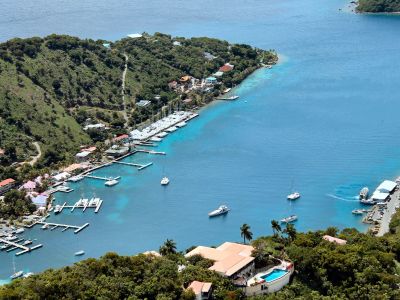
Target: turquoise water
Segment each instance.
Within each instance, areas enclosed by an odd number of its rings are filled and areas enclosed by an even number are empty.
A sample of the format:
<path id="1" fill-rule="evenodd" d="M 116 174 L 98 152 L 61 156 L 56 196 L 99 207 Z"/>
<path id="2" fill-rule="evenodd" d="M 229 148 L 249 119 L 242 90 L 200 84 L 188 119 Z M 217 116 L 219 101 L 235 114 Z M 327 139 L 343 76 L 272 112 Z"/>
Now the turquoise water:
<path id="1" fill-rule="evenodd" d="M 90 179 L 70 185 L 75 189 L 74 193 L 57 195 L 57 202 L 73 203 L 83 194 L 88 197 L 94 193 L 105 200 L 100 212 L 96 216 L 93 211 L 66 213 L 51 217 L 52 221 L 79 225 L 89 222 L 90 226 L 78 234 L 35 228 L 24 233 L 27 238 L 37 238 L 44 248 L 16 258 L 17 268 L 37 272 L 50 267 L 60 267 L 87 257 L 98 257 L 108 251 L 129 254 L 156 249 L 168 238 L 175 240 L 180 251 L 197 244 L 217 245 L 225 241 L 241 241 L 239 228 L 244 222 L 249 224 L 255 236 L 271 233 L 270 221 L 295 214 L 299 217 L 295 227 L 304 231 L 332 226 L 365 229 L 360 218 L 351 214 L 351 210 L 358 208 L 357 193 L 365 185 L 373 189 L 384 179 L 400 175 L 399 103 L 400 61 L 399 16 L 362 16 L 338 11 L 347 5 L 343 0 L 319 1 L 304 0 L 260 1 L 255 0 L 155 1 L 57 0 L 18 1 L 4 0 L 0 13 L 0 41 L 16 36 L 42 35 L 54 32 L 97 38 L 117 39 L 129 33 L 160 31 L 182 36 L 212 36 L 235 42 L 243 42 L 267 49 L 276 48 L 282 56 L 281 63 L 271 70 L 258 70 L 235 91 L 241 98 L 234 102 L 214 102 L 186 127 L 168 136 L 156 150 L 168 152 L 166 156 L 139 155 L 130 157 L 125 161 L 154 162 L 153 166 L 141 171 L 128 166 L 115 165 L 98 171 L 96 175 L 123 176 L 120 184 L 107 189 L 102 182 Z M 0 278 L 7 279 L 12 272 L 11 253 L 0 252 Z M 207 213 L 225 202 L 232 210 L 225 216 L 209 219 Z M 285 197 L 290 191 L 291 182 L 303 196 L 295 202 L 288 202 Z M 160 187 L 160 181 L 165 173 L 172 181 L 167 188 Z M 86 256 L 75 258 L 74 252 L 84 249 Z"/>
<path id="2" fill-rule="evenodd" d="M 260 277 L 263 278 L 267 282 L 271 282 L 281 277 L 282 277 L 288 273 L 287 271 L 283 270 L 275 269 L 270 273 L 266 275 Z"/>

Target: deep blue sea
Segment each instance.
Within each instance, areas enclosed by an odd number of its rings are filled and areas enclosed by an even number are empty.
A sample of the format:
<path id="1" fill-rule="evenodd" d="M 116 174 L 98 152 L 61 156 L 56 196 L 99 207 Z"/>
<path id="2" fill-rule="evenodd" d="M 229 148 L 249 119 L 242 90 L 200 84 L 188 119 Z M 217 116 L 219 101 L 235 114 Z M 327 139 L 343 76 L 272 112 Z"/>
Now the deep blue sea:
<path id="1" fill-rule="evenodd" d="M 365 229 L 359 217 L 352 216 L 351 210 L 358 207 L 357 195 L 361 187 L 366 185 L 373 189 L 384 179 L 400 176 L 400 140 L 399 136 L 400 102 L 400 17 L 351 14 L 346 8 L 348 3 L 342 0 L 317 1 L 305 0 L 136 1 L 132 0 L 109 1 L 105 0 L 3 0 L 0 12 L 0 40 L 4 41 L 13 37 L 43 36 L 55 32 L 90 38 L 118 39 L 130 33 L 158 31 L 180 36 L 207 36 L 225 39 L 231 42 L 246 43 L 265 49 L 275 49 L 281 54 L 281 63 L 271 70 L 258 70 L 235 91 L 241 98 L 234 102 L 215 102 L 201 111 L 201 116 L 160 143 L 158 150 L 167 152 L 167 156 L 135 155 L 125 161 L 154 162 L 152 166 L 140 172 L 129 166 L 116 165 L 97 171 L 96 175 L 123 176 L 121 181 L 116 187 L 106 188 L 101 181 L 87 179 L 72 186 L 76 192 L 56 195 L 57 201 L 73 203 L 83 194 L 89 198 L 94 193 L 105 200 L 101 210 L 96 216 L 92 211 L 68 213 L 50 217 L 52 221 L 73 224 L 91 223 L 89 227 L 77 235 L 70 231 L 32 229 L 26 232 L 24 237 L 36 239 L 45 245 L 42 249 L 16 258 L 17 269 L 36 272 L 52 267 L 58 267 L 78 261 L 73 253 L 84 248 L 87 257 L 98 257 L 108 251 L 115 251 L 121 254 L 133 254 L 147 250 L 155 250 L 168 238 L 176 240 L 178 249 L 183 250 L 192 245 L 216 245 L 227 240 L 240 241 L 239 225 L 248 222 L 255 236 L 271 233 L 270 221 L 296 213 L 299 217 L 296 227 L 303 231 L 331 226 Z M 0 251 L 0 278 L 6 279 L 12 272 L 12 254 Z M 207 213 L 224 202 L 233 209 L 226 217 L 208 219 Z M 292 204 L 285 197 L 291 190 L 291 184 L 302 193 L 302 198 Z M 160 187 L 160 180 L 165 173 L 172 181 L 167 188 Z"/>

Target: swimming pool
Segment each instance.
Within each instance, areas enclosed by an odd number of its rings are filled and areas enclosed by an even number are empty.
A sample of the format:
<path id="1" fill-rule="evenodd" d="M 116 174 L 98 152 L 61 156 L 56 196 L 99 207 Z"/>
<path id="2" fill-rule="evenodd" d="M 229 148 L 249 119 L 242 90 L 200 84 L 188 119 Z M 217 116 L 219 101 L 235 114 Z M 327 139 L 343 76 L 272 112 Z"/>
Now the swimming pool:
<path id="1" fill-rule="evenodd" d="M 288 271 L 278 269 L 274 269 L 273 271 L 268 274 L 260 277 L 265 280 L 267 282 L 271 282 L 282 277 L 288 273 Z"/>

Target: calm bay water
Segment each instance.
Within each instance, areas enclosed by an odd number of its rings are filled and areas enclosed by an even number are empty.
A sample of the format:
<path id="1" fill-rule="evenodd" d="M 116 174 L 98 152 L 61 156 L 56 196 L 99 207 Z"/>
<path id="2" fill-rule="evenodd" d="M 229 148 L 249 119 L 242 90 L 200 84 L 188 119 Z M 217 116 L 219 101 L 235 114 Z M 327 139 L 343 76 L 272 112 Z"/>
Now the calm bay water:
<path id="1" fill-rule="evenodd" d="M 111 188 L 104 187 L 103 182 L 89 179 L 71 185 L 76 192 L 56 195 L 57 201 L 73 203 L 83 194 L 89 198 L 94 193 L 105 200 L 101 210 L 96 216 L 92 211 L 67 213 L 51 217 L 51 221 L 72 224 L 90 223 L 89 227 L 75 236 L 72 232 L 44 231 L 36 228 L 26 232 L 25 237 L 36 238 L 45 246 L 38 251 L 16 258 L 17 268 L 37 272 L 50 267 L 58 267 L 76 262 L 73 252 L 84 248 L 88 257 L 97 257 L 108 251 L 129 254 L 155 249 L 167 238 L 175 239 L 180 250 L 196 244 L 216 245 L 226 240 L 240 240 L 239 226 L 244 223 L 250 224 L 255 236 L 271 233 L 270 221 L 294 213 L 300 216 L 296 226 L 299 230 L 320 229 L 328 226 L 365 228 L 350 211 L 360 206 L 356 199 L 360 188 L 368 184 L 372 190 L 382 179 L 400 176 L 399 103 L 400 61 L 399 16 L 362 16 L 339 11 L 347 2 L 340 0 L 315 2 L 310 0 L 260 1 L 253 0 L 237 1 L 117 1 L 95 0 L 79 1 L 13 1 L 5 0 L 0 11 L 0 41 L 15 37 L 41 36 L 55 32 L 93 38 L 117 39 L 129 33 L 159 31 L 181 36 L 208 36 L 246 43 L 266 49 L 275 48 L 282 56 L 281 63 L 271 70 L 258 70 L 236 90 L 241 98 L 235 102 L 214 102 L 186 127 L 172 134 L 161 143 L 158 150 L 168 152 L 167 156 L 135 155 L 125 160 L 134 162 L 154 162 L 153 166 L 140 172 L 131 167 L 116 165 L 98 171 L 95 175 L 122 176 L 120 184 Z M 12 254 L 1 252 L 0 257 L 0 278 L 7 278 L 12 272 Z M 207 212 L 226 202 L 233 210 L 225 217 L 208 219 Z M 303 198 L 291 204 L 285 198 L 292 182 Z M 165 173 L 170 177 L 171 183 L 166 189 L 158 183 Z"/>

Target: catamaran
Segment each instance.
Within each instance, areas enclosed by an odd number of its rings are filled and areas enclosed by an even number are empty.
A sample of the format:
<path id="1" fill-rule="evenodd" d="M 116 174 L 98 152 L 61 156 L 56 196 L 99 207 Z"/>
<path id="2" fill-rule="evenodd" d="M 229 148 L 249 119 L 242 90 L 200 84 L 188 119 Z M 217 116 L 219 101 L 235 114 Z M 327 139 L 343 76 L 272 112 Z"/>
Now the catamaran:
<path id="1" fill-rule="evenodd" d="M 221 205 L 220 207 L 215 210 L 211 211 L 208 215 L 210 217 L 218 216 L 224 214 L 228 213 L 230 209 L 225 205 Z"/>
<path id="2" fill-rule="evenodd" d="M 283 223 L 287 224 L 295 221 L 298 219 L 297 215 L 291 215 L 291 216 L 281 219 L 280 222 Z"/>

